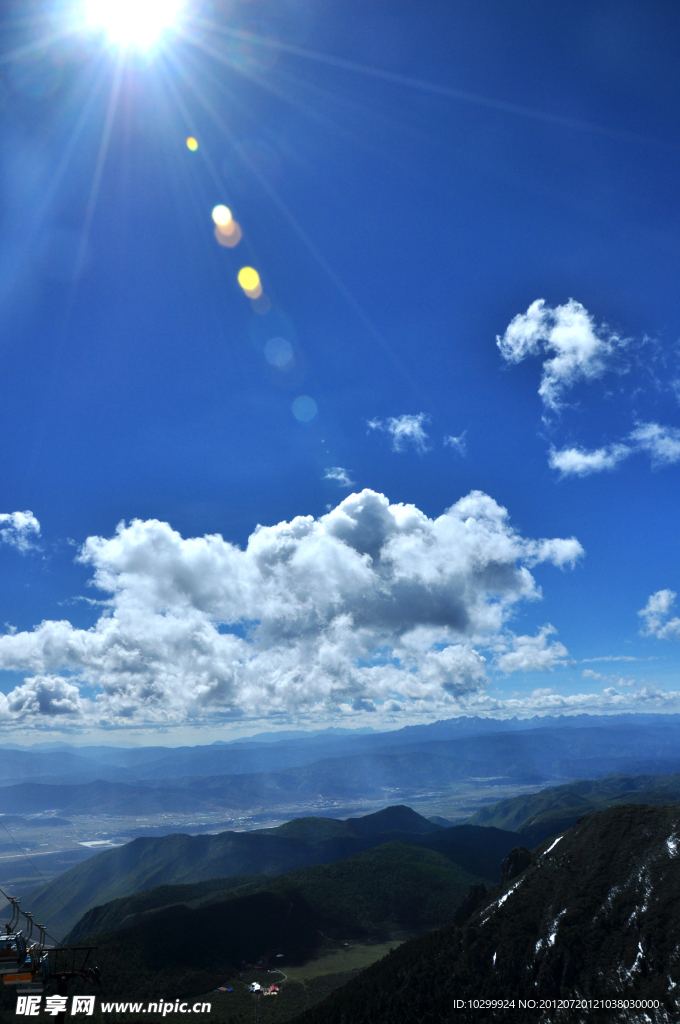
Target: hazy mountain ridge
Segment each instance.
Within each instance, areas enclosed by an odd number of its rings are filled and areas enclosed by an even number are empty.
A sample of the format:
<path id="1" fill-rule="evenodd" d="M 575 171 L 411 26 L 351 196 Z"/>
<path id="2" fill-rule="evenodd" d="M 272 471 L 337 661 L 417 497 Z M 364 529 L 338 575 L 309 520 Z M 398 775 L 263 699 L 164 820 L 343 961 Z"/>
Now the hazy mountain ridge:
<path id="1" fill-rule="evenodd" d="M 626 723 L 615 725 L 506 731 L 445 740 L 411 741 L 366 753 L 328 757 L 278 771 L 216 775 L 194 775 L 127 783 L 98 780 L 76 785 L 37 782 L 0 786 L 0 813 L 35 813 L 49 809 L 68 814 L 104 813 L 117 815 L 249 809 L 299 806 L 325 800 L 349 801 L 372 798 L 411 799 L 423 790 L 445 790 L 461 780 L 492 776 L 530 785 L 612 774 L 672 773 L 680 770 L 680 727 L 673 725 L 632 725 Z M 375 736 L 361 736 L 352 742 L 375 741 Z"/>
<path id="2" fill-rule="evenodd" d="M 584 815 L 621 803 L 641 803 L 655 805 L 670 805 L 680 803 L 680 774 L 668 776 L 612 776 L 597 780 L 585 780 L 543 790 L 537 793 L 510 798 L 477 812 L 468 819 L 469 824 L 493 826 L 521 833 L 527 846 L 534 846 L 551 836 L 570 828 Z"/>
<path id="3" fill-rule="evenodd" d="M 3 769 L 0 787 L 41 779 L 52 784 L 75 785 L 98 780 L 131 784 L 191 778 L 197 776 L 222 776 L 278 772 L 334 757 L 348 757 L 372 754 L 393 755 L 395 746 L 411 752 L 427 752 L 467 760 L 479 760 L 478 744 L 465 742 L 486 735 L 486 745 L 505 736 L 523 736 L 522 748 L 529 751 L 536 741 L 535 736 L 548 730 L 568 732 L 598 729 L 623 737 L 628 728 L 648 739 L 640 753 L 650 757 L 675 756 L 668 743 L 668 733 L 680 736 L 680 715 L 641 715 L 599 716 L 579 715 L 507 720 L 467 718 L 444 720 L 427 725 L 409 726 L 392 732 L 355 734 L 332 730 L 278 740 L 247 739 L 204 746 L 168 748 L 158 747 L 127 748 L 57 745 L 52 749 L 50 744 L 26 748 L 10 745 L 1 748 Z M 613 753 L 622 758 L 627 753 L 623 741 Z M 462 742 L 461 753 L 455 751 Z"/>
<path id="4" fill-rule="evenodd" d="M 277 875 L 297 868 L 337 861 L 388 842 L 405 841 L 429 848 L 454 862 L 463 870 L 475 875 L 493 879 L 499 877 L 500 860 L 518 840 L 517 835 L 492 828 L 462 825 L 444 829 L 432 824 L 408 808 L 390 808 L 358 820 L 362 835 L 352 832 L 328 836 L 329 821 L 336 827 L 334 819 L 309 819 L 306 828 L 289 823 L 277 829 L 195 836 L 175 834 L 159 838 L 140 838 L 121 847 L 100 853 L 61 875 L 48 886 L 40 887 L 26 897 L 25 902 L 57 937 L 70 930 L 88 909 L 116 898 L 165 884 L 198 881 L 247 874 Z M 409 831 L 416 818 L 422 823 L 416 832 Z M 296 831 L 307 836 L 289 834 Z"/>
<path id="5" fill-rule="evenodd" d="M 463 925 L 453 925 L 404 945 L 298 1019 L 300 1024 L 391 1024 L 490 1021 L 507 1024 L 518 1020 L 552 1022 L 574 1020 L 572 1010 L 526 1011 L 518 1017 L 518 999 L 595 998 L 659 999 L 660 1010 L 579 1010 L 578 1020 L 671 1023 L 680 1012 L 680 948 L 677 943 L 677 921 L 680 916 L 680 807 L 627 805 L 593 813 L 564 835 L 534 850 L 530 866 L 490 893 Z M 454 1008 L 454 999 L 516 999 L 513 1010 Z"/>

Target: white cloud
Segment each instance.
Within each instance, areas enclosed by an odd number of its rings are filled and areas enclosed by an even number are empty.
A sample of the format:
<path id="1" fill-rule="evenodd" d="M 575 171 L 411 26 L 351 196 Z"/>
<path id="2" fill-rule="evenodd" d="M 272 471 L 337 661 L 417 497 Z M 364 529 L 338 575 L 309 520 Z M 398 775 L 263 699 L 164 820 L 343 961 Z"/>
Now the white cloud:
<path id="1" fill-rule="evenodd" d="M 26 678 L 22 685 L 17 687 L 7 696 L 7 708 L 10 714 L 21 717 L 36 716 L 44 716 L 51 718 L 62 715 L 78 714 L 81 710 L 80 692 L 78 687 L 66 679 L 49 675 Z"/>
<path id="2" fill-rule="evenodd" d="M 638 690 L 624 694 L 620 693 L 613 687 L 607 687 L 600 693 L 560 694 L 543 689 L 535 690 L 529 696 L 503 699 L 494 698 L 488 693 L 473 695 L 464 702 L 464 710 L 458 713 L 486 715 L 500 717 L 594 713 L 599 714 L 646 711 L 677 713 L 680 709 L 680 691 L 665 691 L 653 685 L 647 685 Z"/>
<path id="3" fill-rule="evenodd" d="M 608 675 L 588 669 L 584 669 L 582 673 L 583 679 L 603 680 L 614 683 L 617 687 L 632 687 L 636 685 L 636 680 L 609 674 Z"/>
<path id="4" fill-rule="evenodd" d="M 575 537 L 565 539 L 557 538 L 553 539 L 527 542 L 526 549 L 527 564 L 531 566 L 547 560 L 561 569 L 566 565 L 573 567 L 577 559 L 584 555 L 584 549 Z"/>
<path id="5" fill-rule="evenodd" d="M 589 451 L 578 447 L 566 448 L 559 451 L 552 448 L 549 454 L 549 463 L 550 467 L 559 471 L 563 476 L 576 475 L 582 477 L 594 473 L 612 469 L 632 453 L 632 449 L 623 444 L 614 444 L 607 447 Z"/>
<path id="6" fill-rule="evenodd" d="M 573 475 L 582 477 L 594 473 L 613 469 L 622 461 L 637 452 L 644 451 L 650 455 L 654 469 L 680 461 L 680 429 L 652 423 L 641 423 L 630 433 L 625 442 L 618 442 L 605 447 L 589 451 L 579 447 L 565 448 L 559 451 L 552 448 L 549 454 L 549 466 L 559 471 L 563 477 Z"/>
<path id="7" fill-rule="evenodd" d="M 25 552 L 36 546 L 35 541 L 40 534 L 40 523 L 30 510 L 26 511 L 0 514 L 0 540 L 16 548 L 21 552 Z"/>
<path id="8" fill-rule="evenodd" d="M 443 441 L 444 445 L 452 448 L 461 456 L 465 457 L 467 453 L 467 446 L 466 435 L 467 431 L 464 431 L 460 436 L 446 436 Z"/>
<path id="9" fill-rule="evenodd" d="M 637 661 L 642 660 L 635 656 L 624 656 L 622 655 L 618 656 L 610 655 L 608 656 L 603 656 L 581 659 L 581 663 L 607 662 L 618 661 Z"/>
<path id="10" fill-rule="evenodd" d="M 550 357 L 545 359 L 539 393 L 546 407 L 553 411 L 560 409 L 562 393 L 580 380 L 592 380 L 601 376 L 610 367 L 614 354 L 625 346 L 625 340 L 605 326 L 597 327 L 587 310 L 577 301 L 571 299 L 565 304 L 551 309 L 542 298 L 532 303 L 526 313 L 515 316 L 502 337 L 497 336 L 497 343 L 503 358 L 510 363 L 517 363 L 530 356 L 546 354 Z"/>
<path id="11" fill-rule="evenodd" d="M 497 667 L 503 672 L 552 670 L 555 665 L 564 664 L 568 653 L 566 647 L 560 642 L 548 643 L 548 638 L 557 631 L 550 625 L 545 625 L 536 636 L 512 636 L 512 650 L 499 656 L 497 660 Z"/>
<path id="12" fill-rule="evenodd" d="M 680 461 L 680 429 L 672 427 L 662 426 L 655 423 L 641 423 L 631 433 L 630 438 L 636 445 L 638 449 L 646 451 L 651 455 L 653 468 L 675 463 Z"/>
<path id="13" fill-rule="evenodd" d="M 680 617 L 670 618 L 671 609 L 677 597 L 677 593 L 669 589 L 662 589 L 650 596 L 646 605 L 638 614 L 643 620 L 643 626 L 641 630 L 642 635 L 654 636 L 660 639 L 680 639 Z"/>
<path id="14" fill-rule="evenodd" d="M 121 523 L 113 537 L 88 537 L 77 558 L 93 570 L 92 582 L 109 602 L 92 629 L 78 629 L 67 620 L 45 620 L 33 630 L 0 635 L 0 668 L 27 673 L 26 681 L 0 700 L 0 721 L 24 725 L 58 718 L 94 727 L 185 724 L 273 716 L 350 714 L 357 709 L 407 707 L 416 714 L 453 706 L 482 691 L 486 675 L 483 645 L 495 650 L 518 603 L 541 597 L 528 567 L 541 560 L 563 565 L 583 552 L 576 540 L 525 540 L 510 526 L 506 510 L 482 492 L 471 492 L 434 520 L 412 505 L 391 505 L 383 495 L 366 489 L 347 498 L 319 520 L 307 515 L 254 531 L 244 551 L 216 535 L 185 539 L 167 524 L 156 520 Z M 534 638 L 514 638 L 501 652 L 524 666 L 553 663 L 563 655 L 562 645 L 546 643 L 549 627 Z"/>
<path id="15" fill-rule="evenodd" d="M 427 450 L 427 443 L 428 436 L 423 425 L 429 421 L 429 416 L 423 412 L 416 414 L 405 414 L 399 417 L 391 417 L 386 420 L 374 419 L 367 422 L 370 429 L 385 431 L 391 435 L 393 451 L 402 452 L 407 444 L 411 444 L 421 453 Z"/>
<path id="16" fill-rule="evenodd" d="M 341 467 L 331 467 L 324 472 L 324 479 L 334 481 L 343 487 L 350 487 L 354 486 L 354 481 L 352 481 L 347 470 Z"/>

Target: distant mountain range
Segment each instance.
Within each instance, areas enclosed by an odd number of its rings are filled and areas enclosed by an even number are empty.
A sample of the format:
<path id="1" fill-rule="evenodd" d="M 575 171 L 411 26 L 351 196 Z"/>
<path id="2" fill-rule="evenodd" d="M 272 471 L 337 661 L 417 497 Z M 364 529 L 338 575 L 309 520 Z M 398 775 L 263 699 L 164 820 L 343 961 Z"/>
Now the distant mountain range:
<path id="1" fill-rule="evenodd" d="M 132 784 L 143 782 L 168 786 L 168 780 L 280 772 L 332 758 L 395 754 L 395 747 L 409 753 L 430 753 L 458 761 L 459 774 L 467 764 L 483 761 L 489 750 L 504 751 L 503 737 L 519 737 L 507 748 L 520 756 L 520 764 L 509 774 L 537 771 L 552 780 L 556 770 L 538 753 L 532 757 L 531 750 L 539 734 L 557 730 L 564 735 L 558 754 L 569 762 L 579 758 L 576 748 L 586 747 L 588 757 L 597 759 L 598 745 L 593 738 L 568 739 L 566 733 L 602 728 L 605 745 L 602 757 L 633 760 L 677 758 L 680 715 L 639 715 L 597 716 L 581 715 L 505 720 L 464 717 L 382 733 L 330 729 L 323 732 L 274 734 L 226 743 L 219 742 L 206 746 L 121 748 L 101 746 L 38 745 L 24 748 L 11 744 L 2 746 L 0 788 L 30 781 L 62 785 L 78 785 L 98 780 Z M 481 744 L 467 742 L 483 736 L 488 738 Z M 610 764 L 605 773 L 615 770 Z"/>
<path id="2" fill-rule="evenodd" d="M 442 829 L 407 807 L 392 807 L 380 812 L 344 822 L 321 818 L 298 819 L 273 829 L 194 836 L 178 834 L 157 838 L 140 838 L 123 846 L 100 853 L 29 894 L 23 902 L 47 926 L 52 935 L 60 939 L 89 910 L 114 899 L 163 885 L 255 874 L 278 875 L 297 868 L 332 863 L 389 842 L 408 842 L 433 851 L 471 875 L 497 881 L 501 859 L 518 842 L 517 834 L 489 827 L 460 825 Z"/>
<path id="3" fill-rule="evenodd" d="M 680 952 L 676 927 L 680 916 L 680 807 L 629 805 L 610 808 L 588 816 L 560 838 L 543 844 L 524 860 L 514 857 L 515 869 L 501 886 L 486 894 L 464 923 L 452 925 L 403 945 L 296 1020 L 296 1024 L 410 1024 L 416 1021 L 467 1024 L 563 1021 L 670 1024 L 680 1018 Z M 630 1000 L 629 1004 L 589 1007 L 588 1003 L 560 1011 L 557 1003 L 544 1001 L 560 1000 Z M 635 1004 L 636 1000 L 658 1000 L 658 1007 Z"/>
<path id="4" fill-rule="evenodd" d="M 680 727 L 675 716 L 656 716 L 655 722 L 606 722 L 510 729 L 445 738 L 431 738 L 446 732 L 447 723 L 402 730 L 394 734 L 344 735 L 306 741 L 184 748 L 171 753 L 153 748 L 155 761 L 143 761 L 142 751 L 106 753 L 139 762 L 128 766 L 94 766 L 87 781 L 67 783 L 75 755 L 61 751 L 33 755 L 13 750 L 2 752 L 8 774 L 2 774 L 5 784 L 13 771 L 25 770 L 26 759 L 36 758 L 34 769 L 46 772 L 49 780 L 37 773 L 29 782 L 0 785 L 0 814 L 30 814 L 51 810 L 63 814 L 151 815 L 165 813 L 268 811 L 283 808 L 304 808 L 334 801 L 341 805 L 367 799 L 411 800 L 425 793 L 445 793 L 461 781 L 493 778 L 527 786 L 613 774 L 668 774 L 680 771 Z M 212 774 L 217 766 L 231 765 L 232 774 Z M 104 775 L 125 773 L 129 781 L 114 781 Z M 269 765 L 271 770 L 250 771 L 253 765 Z M 148 777 L 135 780 L 131 776 L 142 773 Z"/>

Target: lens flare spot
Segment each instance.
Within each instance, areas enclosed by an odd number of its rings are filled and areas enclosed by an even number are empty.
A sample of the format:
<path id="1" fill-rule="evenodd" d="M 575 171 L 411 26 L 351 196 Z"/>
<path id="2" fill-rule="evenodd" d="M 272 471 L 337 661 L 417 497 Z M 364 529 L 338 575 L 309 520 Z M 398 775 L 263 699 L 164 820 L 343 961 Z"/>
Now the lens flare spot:
<path id="1" fill-rule="evenodd" d="M 215 224 L 219 227 L 224 228 L 233 223 L 233 218 L 230 210 L 225 205 L 219 204 L 214 207 L 212 211 L 212 218 Z"/>
<path id="2" fill-rule="evenodd" d="M 308 396 L 300 396 L 294 400 L 292 407 L 292 412 L 296 419 L 301 422 L 309 422 L 316 416 L 318 409 L 316 402 Z"/>
<path id="3" fill-rule="evenodd" d="M 235 247 L 240 241 L 242 237 L 241 229 L 237 222 L 232 220 L 224 229 L 218 225 L 214 228 L 214 234 L 217 241 L 220 245 L 229 248 Z"/>
<path id="4" fill-rule="evenodd" d="M 262 287 L 258 273 L 253 267 L 242 267 L 238 274 L 238 283 L 246 294 L 251 298 L 258 298 L 262 293 Z"/>
<path id="5" fill-rule="evenodd" d="M 187 138 L 186 143 L 187 147 L 190 151 L 195 152 L 198 148 L 198 143 L 195 137 L 191 136 Z"/>
<path id="6" fill-rule="evenodd" d="M 266 342 L 264 349 L 264 354 L 267 361 L 272 365 L 282 369 L 289 365 L 293 357 L 293 349 L 291 343 L 286 339 L 282 337 L 273 337 Z"/>

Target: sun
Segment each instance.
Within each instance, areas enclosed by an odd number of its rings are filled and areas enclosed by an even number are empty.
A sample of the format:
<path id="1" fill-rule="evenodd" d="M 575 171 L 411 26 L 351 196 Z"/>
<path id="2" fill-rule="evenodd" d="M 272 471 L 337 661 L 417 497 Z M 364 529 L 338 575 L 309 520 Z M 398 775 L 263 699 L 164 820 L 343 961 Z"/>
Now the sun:
<path id="1" fill-rule="evenodd" d="M 147 50 L 156 43 L 164 32 L 177 26 L 184 0 L 85 0 L 85 19 L 90 28 L 104 31 L 108 35 L 110 42 L 121 47 L 135 47 L 142 50 Z"/>

